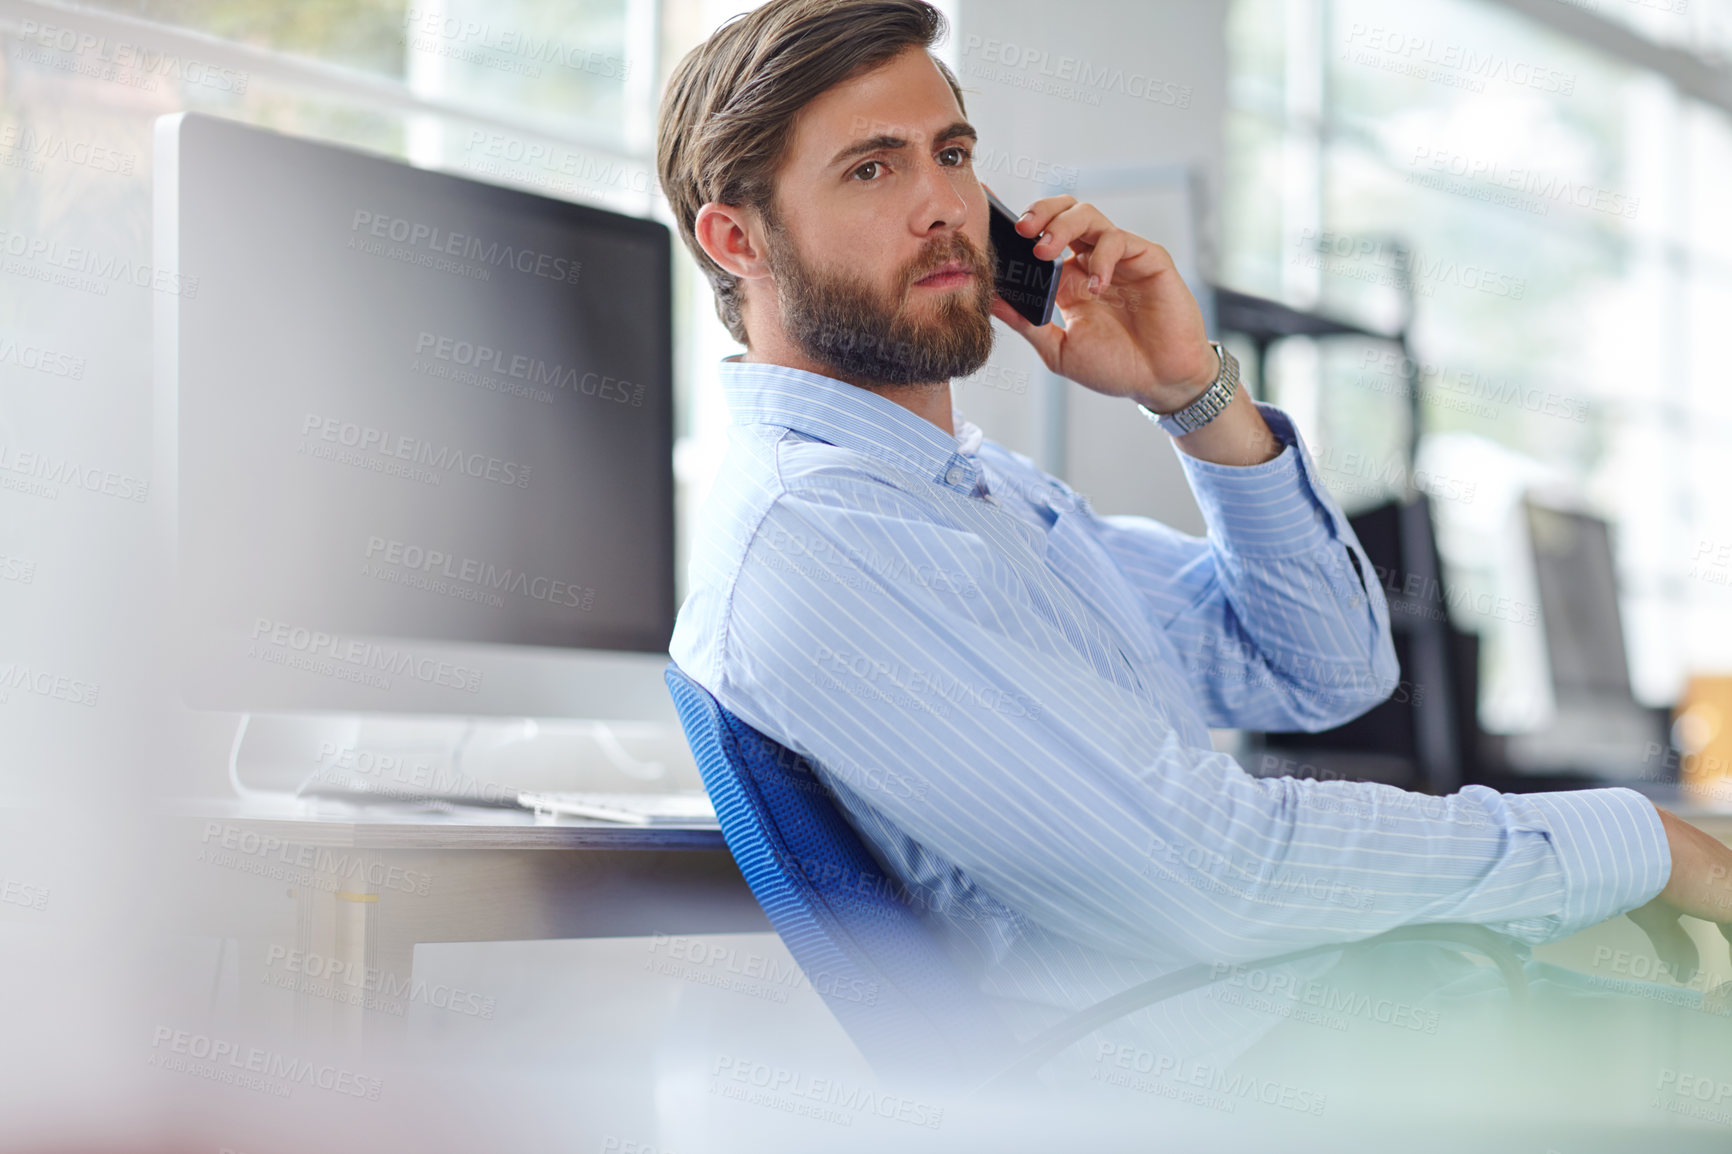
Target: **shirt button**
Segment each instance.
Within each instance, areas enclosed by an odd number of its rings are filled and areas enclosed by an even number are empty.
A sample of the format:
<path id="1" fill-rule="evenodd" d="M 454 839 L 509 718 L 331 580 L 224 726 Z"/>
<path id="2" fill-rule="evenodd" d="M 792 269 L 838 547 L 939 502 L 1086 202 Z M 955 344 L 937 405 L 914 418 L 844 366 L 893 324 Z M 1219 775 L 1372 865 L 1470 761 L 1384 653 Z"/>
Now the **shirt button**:
<path id="1" fill-rule="evenodd" d="M 947 472 L 945 478 L 948 483 L 953 485 L 960 484 L 964 478 L 964 472 L 960 466 L 953 466 Z"/>

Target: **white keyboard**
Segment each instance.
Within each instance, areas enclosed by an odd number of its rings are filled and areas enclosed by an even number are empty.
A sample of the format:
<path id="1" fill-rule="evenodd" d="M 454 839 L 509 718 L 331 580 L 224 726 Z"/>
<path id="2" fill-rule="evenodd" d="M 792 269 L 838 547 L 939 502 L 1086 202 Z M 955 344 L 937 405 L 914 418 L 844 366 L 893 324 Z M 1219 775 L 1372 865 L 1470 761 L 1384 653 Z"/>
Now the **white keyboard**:
<path id="1" fill-rule="evenodd" d="M 707 795 L 699 790 L 668 793 L 578 792 L 523 792 L 518 794 L 518 804 L 534 811 L 537 817 L 572 816 L 640 825 L 655 824 L 716 824 L 715 811 Z"/>

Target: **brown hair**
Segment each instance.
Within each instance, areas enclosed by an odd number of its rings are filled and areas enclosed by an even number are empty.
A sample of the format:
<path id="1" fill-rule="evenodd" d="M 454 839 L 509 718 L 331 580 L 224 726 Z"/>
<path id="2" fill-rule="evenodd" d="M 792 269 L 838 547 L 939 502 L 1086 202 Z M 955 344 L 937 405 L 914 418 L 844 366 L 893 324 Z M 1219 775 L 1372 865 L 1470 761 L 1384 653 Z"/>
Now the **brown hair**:
<path id="1" fill-rule="evenodd" d="M 774 179 L 785 156 L 795 118 L 808 103 L 835 86 L 887 62 L 913 45 L 930 49 L 948 30 L 944 15 L 923 0 L 772 0 L 749 13 L 732 18 L 686 56 L 673 71 L 659 111 L 657 159 L 660 182 L 685 242 L 712 284 L 719 318 L 736 341 L 747 345 L 739 280 L 718 266 L 698 245 L 693 227 L 698 209 L 709 201 L 752 208 L 774 223 Z M 952 71 L 933 58 L 962 108 L 964 96 Z"/>

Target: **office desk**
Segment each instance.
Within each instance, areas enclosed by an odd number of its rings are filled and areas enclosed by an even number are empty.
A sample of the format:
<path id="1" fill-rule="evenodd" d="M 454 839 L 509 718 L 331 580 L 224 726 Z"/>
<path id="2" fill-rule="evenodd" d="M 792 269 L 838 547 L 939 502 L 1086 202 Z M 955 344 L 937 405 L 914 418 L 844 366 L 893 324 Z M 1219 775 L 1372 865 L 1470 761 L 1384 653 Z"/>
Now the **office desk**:
<path id="1" fill-rule="evenodd" d="M 182 875 L 174 908 L 188 915 L 183 930 L 236 941 L 240 956 L 234 962 L 243 1013 L 303 1034 L 366 1048 L 400 1039 L 412 997 L 414 945 L 425 942 L 504 941 L 770 931 L 768 921 L 750 893 L 715 827 L 636 827 L 578 819 L 538 820 L 526 811 L 461 808 L 442 813 L 403 807 L 266 807 L 237 800 L 181 803 L 166 815 Z M 1600 947 L 1643 949 L 1641 933 L 1625 919 L 1614 920 L 1537 951 L 1537 956 L 1594 974 Z M 1654 789 L 1656 801 L 1725 841 L 1732 842 L 1732 813 L 1695 808 L 1673 793 Z M 345 968 L 337 979 L 325 974 L 333 965 Z M 287 1000 L 291 1020 L 280 1020 Z"/>
<path id="2" fill-rule="evenodd" d="M 361 1045 L 400 1038 L 409 1002 L 430 996 L 413 987 L 413 946 L 422 942 L 497 941 L 770 931 L 769 923 L 740 875 L 715 826 L 641 827 L 571 818 L 538 819 L 527 811 L 457 807 L 443 813 L 404 805 L 356 807 L 330 802 L 277 806 L 226 800 L 182 802 L 165 812 L 189 898 L 184 904 L 198 932 L 237 941 L 242 1011 L 280 1016 L 285 990 L 293 994 L 293 1030 Z"/>

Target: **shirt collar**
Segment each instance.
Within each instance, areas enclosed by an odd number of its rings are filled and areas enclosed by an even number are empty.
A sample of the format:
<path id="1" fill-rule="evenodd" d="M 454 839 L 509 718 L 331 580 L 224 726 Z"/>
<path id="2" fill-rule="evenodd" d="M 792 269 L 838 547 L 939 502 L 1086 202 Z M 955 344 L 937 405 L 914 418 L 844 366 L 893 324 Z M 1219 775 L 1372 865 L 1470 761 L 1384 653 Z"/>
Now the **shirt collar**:
<path id="1" fill-rule="evenodd" d="M 720 379 L 734 425 L 764 424 L 787 428 L 837 446 L 874 456 L 960 492 L 974 494 L 982 475 L 978 454 L 983 437 L 981 429 L 953 409 L 954 436 L 898 404 L 874 392 L 820 374 L 784 366 L 728 359 L 720 361 Z"/>

